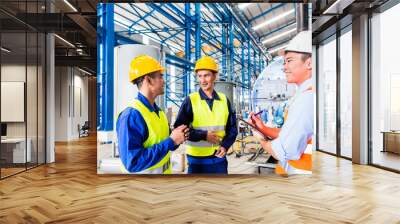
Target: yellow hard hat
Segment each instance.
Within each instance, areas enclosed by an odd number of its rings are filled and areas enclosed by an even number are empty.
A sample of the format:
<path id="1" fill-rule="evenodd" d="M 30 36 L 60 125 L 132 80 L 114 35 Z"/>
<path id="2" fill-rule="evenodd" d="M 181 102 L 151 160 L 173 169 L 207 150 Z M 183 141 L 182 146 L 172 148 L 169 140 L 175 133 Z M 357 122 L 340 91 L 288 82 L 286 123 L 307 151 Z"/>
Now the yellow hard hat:
<path id="1" fill-rule="evenodd" d="M 161 73 L 165 71 L 165 68 L 161 66 L 159 62 L 155 59 L 147 55 L 140 55 L 132 60 L 130 64 L 129 74 L 130 80 L 131 82 L 136 79 L 145 75 L 153 72 L 160 71 Z"/>
<path id="2" fill-rule="evenodd" d="M 195 72 L 197 72 L 197 70 L 205 69 L 210 70 L 216 72 L 218 72 L 218 65 L 214 59 L 212 57 L 208 56 L 203 56 L 202 58 L 198 59 L 195 65 Z"/>

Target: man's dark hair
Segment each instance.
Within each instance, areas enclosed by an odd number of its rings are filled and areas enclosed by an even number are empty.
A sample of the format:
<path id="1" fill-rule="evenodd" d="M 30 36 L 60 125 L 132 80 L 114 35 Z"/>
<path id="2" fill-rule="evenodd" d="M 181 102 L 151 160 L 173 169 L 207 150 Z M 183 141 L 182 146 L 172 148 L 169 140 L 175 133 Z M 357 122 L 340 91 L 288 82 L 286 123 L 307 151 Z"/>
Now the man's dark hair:
<path id="1" fill-rule="evenodd" d="M 304 63 L 307 59 L 311 58 L 311 54 L 309 53 L 302 53 L 301 58 Z"/>
<path id="2" fill-rule="evenodd" d="M 140 77 L 132 81 L 133 84 L 137 85 L 138 89 L 140 89 L 143 83 L 145 77 L 148 76 L 152 78 L 154 78 L 156 73 L 158 72 L 156 71 L 157 72 L 153 72 Z"/>
<path id="3" fill-rule="evenodd" d="M 144 80 L 144 78 L 145 76 L 142 76 L 132 81 L 133 84 L 137 85 L 137 86 L 139 90 L 142 85 Z"/>

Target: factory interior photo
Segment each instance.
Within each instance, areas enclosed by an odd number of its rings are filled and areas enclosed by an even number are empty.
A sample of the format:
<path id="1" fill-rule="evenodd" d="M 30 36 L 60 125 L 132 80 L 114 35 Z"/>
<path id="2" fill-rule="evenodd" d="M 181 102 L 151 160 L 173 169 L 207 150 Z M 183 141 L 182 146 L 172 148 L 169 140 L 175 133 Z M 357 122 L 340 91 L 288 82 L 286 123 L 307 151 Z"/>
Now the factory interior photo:
<path id="1" fill-rule="evenodd" d="M 400 193 L 400 110 L 400 70 L 396 65 L 396 52 L 400 52 L 400 32 L 395 28 L 400 20 L 400 0 L 336 0 L 231 2 L 197 1 L 180 2 L 154 1 L 42 0 L 1 0 L 0 5 L 0 115 L 1 133 L 0 156 L 0 223 L 306 223 L 400 223 Z"/>

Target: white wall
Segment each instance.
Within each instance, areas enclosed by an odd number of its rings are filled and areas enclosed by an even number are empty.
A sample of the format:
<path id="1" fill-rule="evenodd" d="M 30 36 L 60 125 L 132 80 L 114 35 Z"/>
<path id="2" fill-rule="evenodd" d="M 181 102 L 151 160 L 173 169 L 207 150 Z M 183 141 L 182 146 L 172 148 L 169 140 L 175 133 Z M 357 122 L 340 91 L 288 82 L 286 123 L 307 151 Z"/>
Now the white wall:
<path id="1" fill-rule="evenodd" d="M 78 124 L 83 125 L 88 119 L 88 78 L 81 72 L 77 69 L 72 67 L 56 67 L 55 76 L 56 81 L 55 86 L 56 86 L 55 97 L 55 127 L 56 125 L 55 141 L 68 141 L 79 138 Z"/>
<path id="2" fill-rule="evenodd" d="M 26 69 L 25 64 L 23 65 L 15 64 L 1 65 L 1 81 L 8 81 L 12 82 L 13 81 L 24 82 L 26 83 L 25 77 L 26 73 Z M 7 122 L 7 136 L 10 137 L 25 137 L 25 122 Z M 28 66 L 28 73 L 31 73 L 30 72 L 33 68 L 32 66 Z M 33 93 L 27 93 L 28 97 L 33 95 Z M 1 110 L 7 110 L 7 108 L 1 108 Z M 28 120 L 30 120 L 29 118 L 28 116 Z"/>
<path id="3" fill-rule="evenodd" d="M 44 135 L 45 134 L 44 127 L 45 123 L 44 119 L 44 82 L 43 78 L 42 67 L 22 64 L 15 63 L 11 64 L 3 64 L 1 67 L 1 78 L 2 82 L 24 82 L 26 86 L 26 104 L 22 108 L 22 113 L 26 113 L 26 120 L 21 122 L 7 122 L 7 138 L 25 138 L 25 134 L 29 140 L 32 158 L 31 162 L 36 162 L 36 159 L 39 158 L 39 164 L 44 162 L 44 153 L 45 148 Z M 13 109 L 5 107 L 0 109 L 4 112 L 4 111 Z M 21 94 L 24 94 L 23 89 Z M 6 111 L 9 113 L 13 111 Z M 1 97 L 7 97 L 6 95 Z"/>
<path id="4" fill-rule="evenodd" d="M 66 117 L 69 117 L 68 110 L 68 103 L 69 98 L 68 93 L 68 87 L 69 83 L 68 78 L 67 72 L 68 74 L 68 67 L 56 67 L 55 70 L 55 141 L 67 141 L 68 137 L 67 132 L 67 121 Z"/>
<path id="5" fill-rule="evenodd" d="M 74 101 L 72 105 L 75 105 L 72 109 L 71 132 L 72 138 L 77 138 L 79 134 L 77 128 L 78 124 L 83 125 L 85 121 L 88 121 L 88 78 L 80 75 L 81 73 L 76 74 L 76 72 L 80 70 L 74 70 L 75 73 L 74 78 L 74 89 L 73 95 L 72 97 Z"/>

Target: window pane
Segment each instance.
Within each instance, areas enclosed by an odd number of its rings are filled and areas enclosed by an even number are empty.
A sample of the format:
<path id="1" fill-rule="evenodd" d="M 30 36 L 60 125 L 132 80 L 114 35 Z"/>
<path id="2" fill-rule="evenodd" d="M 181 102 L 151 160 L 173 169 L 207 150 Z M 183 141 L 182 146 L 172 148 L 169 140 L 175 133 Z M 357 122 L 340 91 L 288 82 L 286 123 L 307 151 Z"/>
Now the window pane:
<path id="1" fill-rule="evenodd" d="M 393 29 L 393 27 L 398 27 L 398 21 L 400 21 L 400 4 L 397 5 L 380 14 L 374 15 L 371 21 L 372 29 L 372 55 L 372 78 L 371 82 L 372 90 L 372 150 L 372 163 L 394 169 L 400 170 L 400 114 L 399 107 L 400 85 L 400 69 L 398 59 L 398 54 L 400 47 L 398 40 L 400 39 L 400 34 L 397 29 Z"/>
<path id="2" fill-rule="evenodd" d="M 340 77 L 340 109 L 341 131 L 341 155 L 351 158 L 352 156 L 352 34 L 351 30 L 341 35 L 340 40 L 340 70 L 341 68 Z"/>
<path id="3" fill-rule="evenodd" d="M 336 42 L 334 37 L 333 40 L 319 46 L 318 51 L 318 95 L 319 93 L 318 102 L 318 111 L 319 115 L 318 126 L 319 149 L 327 152 L 336 153 Z"/>

